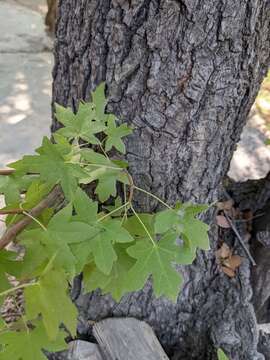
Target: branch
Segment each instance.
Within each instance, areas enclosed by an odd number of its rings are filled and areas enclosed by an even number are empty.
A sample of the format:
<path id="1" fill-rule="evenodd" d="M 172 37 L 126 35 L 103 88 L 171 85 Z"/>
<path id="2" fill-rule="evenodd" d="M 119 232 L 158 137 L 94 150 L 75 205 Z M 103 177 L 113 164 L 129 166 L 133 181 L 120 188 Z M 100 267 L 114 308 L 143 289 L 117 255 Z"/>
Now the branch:
<path id="1" fill-rule="evenodd" d="M 0 169 L 0 175 L 7 176 L 8 176 L 14 173 L 15 169 Z"/>
<path id="2" fill-rule="evenodd" d="M 20 214 L 24 212 L 24 210 L 22 209 L 0 209 L 0 215 L 18 214 Z"/>
<path id="3" fill-rule="evenodd" d="M 256 266 L 256 263 L 248 249 L 245 244 L 234 223 L 232 219 L 230 218 L 226 212 L 225 210 L 224 213 L 225 217 L 230 225 L 236 236 L 237 237 L 240 244 L 244 250 L 247 256 L 251 262 L 252 265 L 255 266 Z"/>
<path id="4" fill-rule="evenodd" d="M 15 239 L 18 234 L 22 231 L 33 221 L 31 217 L 37 218 L 46 208 L 49 208 L 56 204 L 57 199 L 61 196 L 62 192 L 61 187 L 58 185 L 54 187 L 54 189 L 47 195 L 48 196 L 44 199 L 30 211 L 29 212 L 30 216 L 32 217 L 26 216 L 6 230 L 6 231 L 0 240 L 0 249 L 2 249 Z"/>

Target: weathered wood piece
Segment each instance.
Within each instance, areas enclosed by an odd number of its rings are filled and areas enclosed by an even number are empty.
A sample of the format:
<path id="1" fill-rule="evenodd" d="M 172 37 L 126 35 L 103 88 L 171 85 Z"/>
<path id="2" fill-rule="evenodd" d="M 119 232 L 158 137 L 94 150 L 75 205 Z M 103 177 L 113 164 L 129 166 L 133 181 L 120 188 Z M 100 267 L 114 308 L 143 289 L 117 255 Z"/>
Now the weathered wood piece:
<path id="1" fill-rule="evenodd" d="M 108 318 L 94 325 L 93 333 L 100 346 L 100 348 L 106 360 L 169 360 L 156 337 L 151 327 L 146 323 L 133 318 Z"/>
<path id="2" fill-rule="evenodd" d="M 85 341 L 77 340 L 69 344 L 68 360 L 104 360 L 100 353 L 100 351 L 98 345 Z"/>

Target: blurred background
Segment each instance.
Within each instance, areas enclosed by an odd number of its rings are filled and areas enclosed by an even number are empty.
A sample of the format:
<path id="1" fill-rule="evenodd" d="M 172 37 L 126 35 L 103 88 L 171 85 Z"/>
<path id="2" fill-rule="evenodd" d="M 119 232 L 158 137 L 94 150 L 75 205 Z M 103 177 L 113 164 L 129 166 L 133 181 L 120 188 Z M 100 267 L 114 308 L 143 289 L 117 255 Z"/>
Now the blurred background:
<path id="1" fill-rule="evenodd" d="M 53 65 L 53 40 L 55 9 L 56 0 L 0 0 L 0 132 L 0 168 L 4 167 L 10 162 L 18 159 L 24 154 L 32 153 L 39 145 L 43 136 L 49 134 L 51 110 L 51 73 Z M 229 174 L 233 179 L 240 181 L 264 177 L 270 170 L 270 147 L 265 144 L 270 135 L 270 72 L 262 86 L 261 90 L 251 111 L 248 122 L 245 128 L 231 163 Z"/>

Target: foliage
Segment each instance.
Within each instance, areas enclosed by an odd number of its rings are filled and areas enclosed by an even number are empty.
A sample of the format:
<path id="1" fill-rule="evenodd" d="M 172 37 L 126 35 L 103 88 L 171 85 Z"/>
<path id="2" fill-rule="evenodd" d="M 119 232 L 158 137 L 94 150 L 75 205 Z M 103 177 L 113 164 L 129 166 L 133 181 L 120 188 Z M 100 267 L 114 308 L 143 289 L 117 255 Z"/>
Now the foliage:
<path id="1" fill-rule="evenodd" d="M 41 349 L 54 350 L 64 347 L 63 335 L 65 330 L 72 337 L 76 337 L 76 323 L 77 311 L 69 296 L 69 284 L 75 275 L 83 272 L 86 292 L 99 288 L 104 293 L 110 293 L 118 302 L 125 293 L 142 288 L 147 280 L 151 278 L 156 296 L 166 296 L 175 302 L 183 279 L 176 269 L 177 265 L 190 264 L 194 259 L 197 248 L 209 249 L 207 233 L 209 227 L 197 218 L 198 214 L 207 209 L 206 205 L 178 204 L 172 207 L 148 192 L 135 186 L 126 164 L 116 153 L 125 153 L 124 137 L 133 130 L 125 124 L 119 125 L 114 115 L 105 113 L 106 100 L 104 94 L 104 84 L 101 84 L 92 95 L 93 102 L 88 103 L 80 102 L 76 115 L 68 108 L 56 104 L 56 117 L 63 127 L 56 132 L 51 140 L 45 137 L 35 155 L 25 156 L 20 160 L 8 165 L 16 171 L 11 175 L 0 178 L 0 189 L 5 195 L 6 209 L 23 209 L 23 214 L 8 215 L 6 221 L 9 228 L 26 216 L 30 216 L 28 211 L 41 202 L 56 186 L 60 186 L 65 196 L 66 204 L 57 214 L 51 209 L 47 209 L 16 237 L 25 249 L 24 257 L 1 249 L 0 256 L 1 262 L 0 293 L 1 298 L 5 298 L 19 288 L 23 288 L 25 301 L 25 311 L 14 330 L 2 320 L 0 332 L 1 344 L 0 359 L 44 359 Z M 134 191 L 142 191 L 145 195 L 154 197 L 165 209 L 155 214 L 138 214 L 132 205 Z M 92 201 L 81 188 L 91 183 Z M 19 285 L 13 288 L 6 274 L 14 276 Z M 116 184 L 122 185 L 123 200 L 117 196 Z"/>
<path id="2" fill-rule="evenodd" d="M 228 360 L 228 358 L 225 354 L 220 348 L 218 351 L 218 360 Z"/>

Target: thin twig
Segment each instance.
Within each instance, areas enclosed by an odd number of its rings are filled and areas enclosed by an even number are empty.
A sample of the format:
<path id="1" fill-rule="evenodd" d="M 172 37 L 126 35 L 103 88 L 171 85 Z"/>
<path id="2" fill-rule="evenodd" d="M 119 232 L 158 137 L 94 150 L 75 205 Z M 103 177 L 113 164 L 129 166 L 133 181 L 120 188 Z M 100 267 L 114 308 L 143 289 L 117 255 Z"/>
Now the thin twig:
<path id="1" fill-rule="evenodd" d="M 22 212 L 25 210 L 21 209 L 17 208 L 19 209 L 0 209 L 0 215 L 18 214 L 24 213 Z"/>
<path id="2" fill-rule="evenodd" d="M 47 208 L 49 208 L 53 206 L 62 193 L 61 187 L 58 185 L 54 187 L 54 189 L 47 195 L 48 196 L 44 199 L 30 211 L 28 212 L 28 216 L 24 217 L 19 221 L 7 229 L 4 234 L 0 240 L 0 249 L 2 249 L 15 239 L 17 235 L 29 225 L 33 220 L 32 218 L 36 218 Z M 29 215 L 30 215 L 32 216 L 30 218 Z"/>
<path id="3" fill-rule="evenodd" d="M 230 225 L 236 236 L 238 238 L 239 242 L 243 248 L 246 254 L 251 262 L 253 266 L 256 266 L 256 262 L 255 261 L 245 244 L 234 223 L 232 219 L 230 218 L 226 212 L 227 211 L 224 211 L 224 215 L 226 219 Z"/>
<path id="4" fill-rule="evenodd" d="M 8 176 L 14 173 L 15 169 L 0 169 L 0 175 L 7 176 Z"/>

